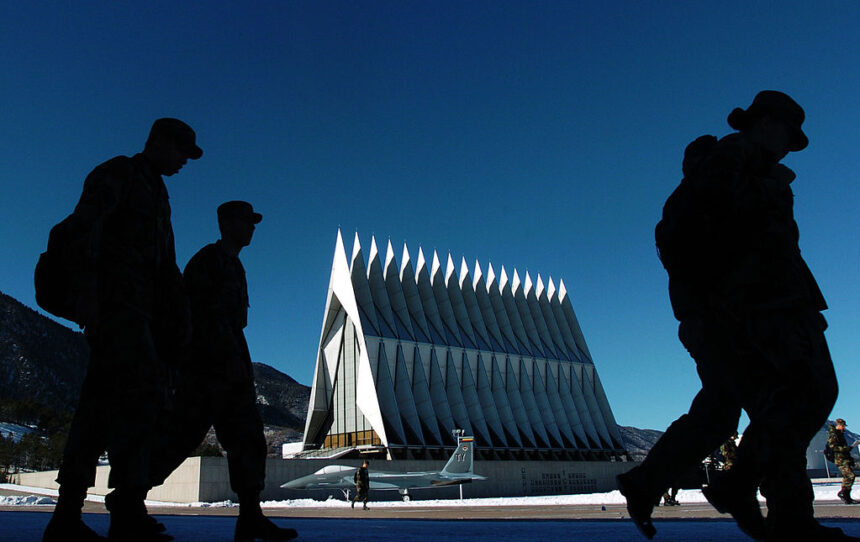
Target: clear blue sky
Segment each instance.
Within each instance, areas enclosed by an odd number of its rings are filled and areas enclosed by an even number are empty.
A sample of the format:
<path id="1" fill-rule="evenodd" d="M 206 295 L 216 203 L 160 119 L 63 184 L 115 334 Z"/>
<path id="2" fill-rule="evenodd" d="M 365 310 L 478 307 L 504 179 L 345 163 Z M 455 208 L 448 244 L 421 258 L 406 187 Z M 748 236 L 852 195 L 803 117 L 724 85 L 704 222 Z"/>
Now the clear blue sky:
<path id="1" fill-rule="evenodd" d="M 269 363 L 307 385 L 311 382 L 337 228 L 343 228 L 349 252 L 355 230 L 368 248 L 371 238 L 440 253 L 564 279 L 619 424 L 661 429 L 686 409 L 698 386 L 694 365 L 678 342 L 666 290 L 666 277 L 654 252 L 653 231 L 665 199 L 679 181 L 682 150 L 696 135 L 729 133 L 725 118 L 733 106 L 747 107 L 758 90 L 769 88 L 787 91 L 806 109 L 809 147 L 785 160 L 799 174 L 794 186 L 802 249 L 830 304 L 828 337 L 843 390 L 834 413 L 860 424 L 858 349 L 858 230 L 860 139 L 860 7 L 855 0 L 812 2 L 444 2 L 425 1 L 315 2 L 3 2 L 0 12 L 0 290 L 35 308 L 31 273 L 51 226 L 73 209 L 88 171 L 107 158 L 139 152 L 154 118 L 175 115 L 195 127 L 204 156 L 167 181 L 180 267 L 203 245 L 218 238 L 214 208 L 227 199 L 248 199 L 264 216 L 252 245 L 242 253 L 250 285 L 251 309 L 247 335 L 254 360 Z"/>

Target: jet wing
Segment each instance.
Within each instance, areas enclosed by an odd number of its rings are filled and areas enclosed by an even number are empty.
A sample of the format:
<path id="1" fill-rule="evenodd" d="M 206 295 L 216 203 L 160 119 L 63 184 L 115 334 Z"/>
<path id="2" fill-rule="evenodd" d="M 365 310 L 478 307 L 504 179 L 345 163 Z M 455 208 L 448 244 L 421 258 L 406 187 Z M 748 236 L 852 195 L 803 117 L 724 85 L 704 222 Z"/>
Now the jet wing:
<path id="1" fill-rule="evenodd" d="M 473 474 L 465 476 L 450 476 L 438 477 L 431 482 L 434 487 L 439 486 L 443 486 L 458 485 L 488 479 L 484 476 Z"/>
<path id="2" fill-rule="evenodd" d="M 383 490 L 388 490 L 401 489 L 401 486 L 388 482 L 379 481 L 375 480 L 370 480 L 370 489 Z"/>

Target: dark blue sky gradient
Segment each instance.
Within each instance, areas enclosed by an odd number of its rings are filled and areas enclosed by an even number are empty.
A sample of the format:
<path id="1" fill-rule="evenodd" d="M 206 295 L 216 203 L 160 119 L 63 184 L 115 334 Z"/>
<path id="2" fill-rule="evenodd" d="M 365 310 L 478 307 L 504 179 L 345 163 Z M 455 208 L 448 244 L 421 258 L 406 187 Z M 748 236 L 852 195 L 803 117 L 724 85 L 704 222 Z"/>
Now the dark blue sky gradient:
<path id="1" fill-rule="evenodd" d="M 418 246 L 468 261 L 564 279 L 617 419 L 621 424 L 662 429 L 687 407 L 698 386 L 694 365 L 678 342 L 662 269 L 654 251 L 653 231 L 664 201 L 679 180 L 684 145 L 701 133 L 728 134 L 726 116 L 735 106 L 748 106 L 756 92 L 767 87 L 788 92 L 807 110 L 808 149 L 785 160 L 799 174 L 794 186 L 802 249 L 830 304 L 828 336 L 843 390 L 834 414 L 860 421 L 858 350 L 858 183 L 860 10 L 854 0 L 815 2 L 724 2 L 719 6 L 693 2 L 290 2 L 4 3 L 0 8 L 0 167 L 0 290 L 35 308 L 31 272 L 51 226 L 73 209 L 88 171 L 105 159 L 139 151 L 155 117 L 181 117 L 195 128 L 205 156 L 168 180 L 180 267 L 203 245 L 217 239 L 216 206 L 227 199 L 248 199 L 264 216 L 252 245 L 241 254 L 250 280 L 251 312 L 247 332 L 253 359 L 271 364 L 305 384 L 311 383 L 336 233 L 342 227 L 348 253 L 356 230 L 367 249 L 372 233 L 383 246 L 390 236 L 399 257 L 404 240 L 415 257 Z"/>

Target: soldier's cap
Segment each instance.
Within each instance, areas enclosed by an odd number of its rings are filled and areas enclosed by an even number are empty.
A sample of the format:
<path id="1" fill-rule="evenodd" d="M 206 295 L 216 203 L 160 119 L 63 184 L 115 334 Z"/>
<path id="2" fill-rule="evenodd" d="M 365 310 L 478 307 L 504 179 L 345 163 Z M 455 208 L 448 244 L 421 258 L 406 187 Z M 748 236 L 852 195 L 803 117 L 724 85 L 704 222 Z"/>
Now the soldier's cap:
<path id="1" fill-rule="evenodd" d="M 179 119 L 171 118 L 159 118 L 153 124 L 149 136 L 148 142 L 154 140 L 171 140 L 175 142 L 177 148 L 183 152 L 189 159 L 199 159 L 202 155 L 203 151 L 196 143 L 196 135 L 193 129 L 187 124 Z"/>
<path id="2" fill-rule="evenodd" d="M 219 220 L 231 218 L 239 218 L 254 224 L 258 224 L 262 219 L 262 214 L 253 211 L 253 207 L 249 202 L 235 200 L 226 202 L 220 205 L 217 210 L 217 215 Z"/>
<path id="3" fill-rule="evenodd" d="M 847 425 L 847 424 L 844 419 L 838 418 L 834 422 L 838 425 Z"/>
<path id="4" fill-rule="evenodd" d="M 766 116 L 784 121 L 792 130 L 793 136 L 790 151 L 800 151 L 808 145 L 808 139 L 800 127 L 805 119 L 805 113 L 801 106 L 785 93 L 773 90 L 763 90 L 756 95 L 751 105 L 745 110 L 741 108 L 736 108 L 728 115 L 728 122 L 731 127 L 742 132 L 750 128 L 757 119 Z"/>

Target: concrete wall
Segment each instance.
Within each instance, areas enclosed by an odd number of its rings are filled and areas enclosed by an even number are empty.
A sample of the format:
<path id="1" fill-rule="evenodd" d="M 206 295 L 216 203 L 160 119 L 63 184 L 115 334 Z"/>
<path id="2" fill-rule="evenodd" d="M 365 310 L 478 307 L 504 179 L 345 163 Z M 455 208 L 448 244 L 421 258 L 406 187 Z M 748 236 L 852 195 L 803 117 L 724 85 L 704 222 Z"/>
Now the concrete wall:
<path id="1" fill-rule="evenodd" d="M 544 495 L 606 492 L 615 489 L 615 476 L 632 468 L 635 462 L 522 461 L 475 461 L 475 472 L 489 479 L 463 485 L 463 496 L 467 498 L 484 497 Z M 199 502 L 237 501 L 237 496 L 230 488 L 226 457 L 194 457 L 188 459 L 160 486 L 153 488 L 147 496 L 149 500 L 186 503 Z M 360 466 L 361 460 L 349 460 L 267 459 L 266 486 L 261 496 L 262 500 L 313 499 L 325 500 L 330 496 L 344 498 L 340 490 L 291 490 L 280 488 L 282 483 L 314 472 L 329 464 Z M 418 460 L 378 461 L 370 462 L 371 469 L 399 472 L 436 471 L 443 469 L 446 461 Z M 15 483 L 27 486 L 57 489 L 56 471 L 16 474 Z M 413 500 L 459 498 L 459 488 L 454 486 L 439 488 L 411 490 L 410 495 Z M 96 486 L 90 490 L 91 494 L 103 495 L 107 493 L 107 478 L 110 467 L 98 467 Z M 371 500 L 399 500 L 400 496 L 397 491 L 385 491 L 373 490 Z"/>
<path id="2" fill-rule="evenodd" d="M 200 482 L 201 474 L 204 470 L 201 466 L 201 457 L 192 457 L 187 459 L 166 479 L 165 483 L 152 489 L 147 495 L 147 499 L 168 502 L 179 502 L 186 503 L 203 501 L 200 496 L 202 484 Z M 59 487 L 55 480 L 58 470 L 32 473 L 21 473 L 13 475 L 12 482 L 24 486 L 51 489 L 57 490 Z M 99 466 L 97 468 L 95 486 L 89 489 L 89 495 L 105 495 L 111 490 L 107 488 L 110 466 Z M 226 460 L 224 460 L 224 469 L 226 472 Z"/>

